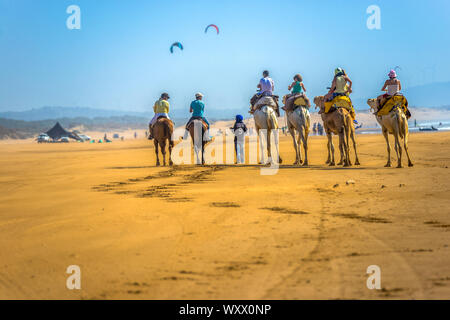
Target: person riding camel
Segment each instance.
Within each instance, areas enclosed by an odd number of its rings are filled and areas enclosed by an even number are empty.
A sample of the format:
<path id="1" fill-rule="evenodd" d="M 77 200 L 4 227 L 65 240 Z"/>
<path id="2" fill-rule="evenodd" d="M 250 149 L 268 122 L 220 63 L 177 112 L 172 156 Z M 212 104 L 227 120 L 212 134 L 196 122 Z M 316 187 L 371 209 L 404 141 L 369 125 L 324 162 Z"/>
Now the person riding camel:
<path id="1" fill-rule="evenodd" d="M 385 93 L 377 97 L 378 110 L 376 111 L 380 111 L 383 107 L 392 97 L 397 96 L 404 96 L 400 92 L 402 88 L 401 82 L 397 77 L 396 70 L 391 70 L 388 74 L 389 79 L 385 81 L 385 82 L 381 90 L 385 92 Z M 411 117 L 411 113 L 409 111 L 407 107 L 408 104 L 406 98 L 404 98 L 404 101 L 402 101 L 405 106 L 406 111 L 406 115 L 408 119 Z"/>
<path id="2" fill-rule="evenodd" d="M 148 139 L 150 140 L 153 139 L 153 127 L 157 120 L 161 117 L 165 117 L 170 120 L 168 113 L 169 113 L 169 109 L 170 105 L 168 101 L 169 97 L 168 93 L 162 93 L 160 99 L 158 99 L 155 103 L 153 107 L 154 112 L 154 116 L 150 122 L 149 127 L 150 127 L 149 131 L 150 131 Z"/>
<path id="3" fill-rule="evenodd" d="M 332 101 L 337 97 L 346 97 L 350 105 L 351 110 L 349 110 L 353 119 L 354 123 L 359 123 L 355 119 L 355 112 L 349 96 L 352 92 L 352 81 L 347 75 L 344 69 L 340 68 L 335 68 L 335 75 L 331 87 L 329 91 L 325 96 L 325 105 L 329 105 L 331 101 Z M 326 114 L 328 112 L 327 107 L 325 111 Z M 322 109 L 321 111 L 318 113 L 322 113 Z"/>
<path id="4" fill-rule="evenodd" d="M 286 111 L 286 112 L 293 111 L 294 103 L 295 100 L 301 96 L 304 100 L 307 105 L 308 108 L 312 107 L 311 106 L 310 101 L 306 96 L 306 91 L 305 87 L 303 83 L 303 80 L 300 74 L 296 74 L 294 77 L 294 81 L 288 86 L 288 90 L 291 90 L 291 93 L 286 95 L 283 97 L 283 101 L 285 105 L 282 109 Z"/>
<path id="5" fill-rule="evenodd" d="M 207 127 L 207 130 L 205 134 L 205 140 L 210 142 L 211 138 L 209 132 L 210 125 L 208 121 L 204 116 L 204 112 L 205 106 L 204 102 L 202 101 L 203 97 L 203 93 L 196 93 L 195 96 L 196 100 L 192 101 L 190 105 L 190 111 L 188 112 L 192 113 L 192 115 L 186 125 L 186 130 L 183 139 L 186 140 L 189 134 L 188 128 L 190 124 L 193 120 L 202 120 L 206 123 Z"/>
<path id="6" fill-rule="evenodd" d="M 352 82 L 345 72 L 342 68 L 336 68 L 335 71 L 335 75 L 330 89 L 325 98 L 329 101 L 333 100 L 335 97 L 340 96 L 348 96 L 351 92 L 352 94 Z"/>
<path id="7" fill-rule="evenodd" d="M 259 92 L 260 96 L 272 96 L 274 89 L 274 82 L 269 76 L 269 71 L 265 70 L 264 72 L 263 70 L 263 78 L 261 78 L 259 83 L 257 86 L 257 87 L 260 91 Z"/>
<path id="8" fill-rule="evenodd" d="M 255 110 L 255 105 L 257 101 L 261 98 L 266 96 L 271 97 L 276 105 L 275 110 L 278 116 L 279 116 L 278 104 L 278 97 L 273 95 L 274 87 L 274 82 L 269 76 L 269 71 L 265 70 L 263 72 L 263 78 L 261 78 L 259 83 L 257 87 L 260 91 L 254 95 L 250 100 L 251 106 L 250 114 L 251 112 L 252 114 Z"/>

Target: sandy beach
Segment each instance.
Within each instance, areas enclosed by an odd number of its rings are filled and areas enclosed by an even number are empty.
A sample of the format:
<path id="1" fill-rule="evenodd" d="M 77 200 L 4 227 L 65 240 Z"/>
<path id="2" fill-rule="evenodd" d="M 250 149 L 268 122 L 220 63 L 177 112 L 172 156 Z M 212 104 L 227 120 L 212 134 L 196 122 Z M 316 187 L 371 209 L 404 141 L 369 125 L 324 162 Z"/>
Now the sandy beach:
<path id="1" fill-rule="evenodd" d="M 449 190 L 450 132 L 416 133 L 410 135 L 410 151 L 415 167 L 399 169 L 383 167 L 386 161 L 386 147 L 382 135 L 357 135 L 362 166 L 347 168 L 326 166 L 326 138 L 316 136 L 310 137 L 310 167 L 292 167 L 295 156 L 290 137 L 282 136 L 280 147 L 284 162 L 276 176 L 262 176 L 258 165 L 230 165 L 155 167 L 154 144 L 144 139 L 128 139 L 107 144 L 48 144 L 0 142 L 0 299 L 425 299 L 450 299 L 450 205 Z M 66 284 L 68 265 L 77 265 L 81 267 L 82 290 L 67 290 Z M 381 269 L 381 290 L 368 290 L 366 268 L 377 264 Z"/>

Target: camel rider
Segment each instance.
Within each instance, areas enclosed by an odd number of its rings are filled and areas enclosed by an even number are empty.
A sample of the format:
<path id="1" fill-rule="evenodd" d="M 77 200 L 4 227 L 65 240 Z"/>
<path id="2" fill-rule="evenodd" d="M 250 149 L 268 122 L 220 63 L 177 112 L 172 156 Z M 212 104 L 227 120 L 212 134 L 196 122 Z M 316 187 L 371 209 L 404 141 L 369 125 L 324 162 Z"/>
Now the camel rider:
<path id="1" fill-rule="evenodd" d="M 377 97 L 377 105 L 378 109 L 377 112 L 385 113 L 390 111 L 396 106 L 401 104 L 403 111 L 408 119 L 411 117 L 411 113 L 408 109 L 408 100 L 399 92 L 402 88 L 401 82 L 397 78 L 397 74 L 395 70 L 391 70 L 388 74 L 389 79 L 385 81 L 381 91 L 387 92 Z"/>
<path id="2" fill-rule="evenodd" d="M 388 100 L 394 96 L 398 95 L 402 95 L 400 92 L 402 88 L 400 80 L 398 80 L 397 75 L 395 70 L 391 70 L 388 74 L 389 79 L 385 81 L 385 82 L 381 90 L 382 91 L 387 92 L 377 97 L 378 112 L 380 110 L 381 110 Z M 408 118 L 411 117 L 411 113 L 409 111 L 407 107 L 407 102 L 404 98 L 405 102 L 406 114 Z"/>
<path id="3" fill-rule="evenodd" d="M 325 97 L 328 102 L 333 100 L 336 97 L 340 96 L 344 96 L 349 97 L 349 94 L 352 93 L 352 82 L 345 72 L 342 68 L 335 68 L 335 75 L 331 87 L 329 91 Z M 354 116 L 354 110 L 351 111 L 353 118 Z M 354 123 L 357 124 L 358 122 L 354 119 Z"/>
<path id="4" fill-rule="evenodd" d="M 274 82 L 269 76 L 269 71 L 265 70 L 264 72 L 263 70 L 263 78 L 261 78 L 259 83 L 257 86 L 257 87 L 259 90 L 259 97 L 266 96 L 272 96 L 274 89 Z"/>
<path id="5" fill-rule="evenodd" d="M 276 105 L 276 111 L 279 116 L 278 104 L 277 101 L 278 97 L 273 95 L 274 87 L 274 82 L 269 76 L 269 71 L 265 70 L 263 72 L 263 77 L 261 78 L 257 87 L 260 91 L 252 97 L 250 101 L 251 105 L 251 108 L 250 113 L 253 113 L 255 111 L 254 107 L 257 101 L 262 97 L 267 96 L 272 97 Z"/>
<path id="6" fill-rule="evenodd" d="M 345 72 L 342 68 L 336 68 L 335 71 L 335 75 L 330 89 L 328 93 L 325 97 L 329 102 L 337 96 L 348 96 L 351 92 L 352 94 L 352 82 Z"/>
<path id="7" fill-rule="evenodd" d="M 291 94 L 288 94 L 284 96 L 283 100 L 286 106 L 282 108 L 282 109 L 286 111 L 292 111 L 295 98 L 291 99 L 289 98 L 296 97 L 302 95 L 303 98 L 306 103 L 308 108 L 310 108 L 311 107 L 309 99 L 306 97 L 305 92 L 306 94 L 306 89 L 303 83 L 303 80 L 301 75 L 300 74 L 296 74 L 293 79 L 295 80 L 288 86 L 288 90 L 291 90 Z"/>
<path id="8" fill-rule="evenodd" d="M 378 105 L 379 106 L 381 107 L 388 98 L 400 93 L 401 89 L 401 84 L 400 80 L 397 79 L 397 75 L 395 71 L 396 70 L 391 70 L 388 74 L 389 79 L 385 81 L 385 82 L 381 90 L 385 92 L 385 93 L 377 97 Z"/>
<path id="9" fill-rule="evenodd" d="M 202 119 L 207 125 L 207 130 L 205 134 L 205 140 L 210 142 L 211 138 L 209 134 L 209 129 L 210 125 L 208 121 L 204 116 L 204 112 L 205 106 L 204 102 L 202 101 L 203 97 L 203 93 L 196 93 L 195 96 L 196 100 L 192 101 L 190 105 L 190 113 L 192 113 L 192 115 L 188 122 L 187 122 L 185 134 L 183 139 L 186 140 L 188 136 L 189 132 L 188 131 L 188 127 L 191 122 L 192 121 L 196 119 Z"/>
<path id="10" fill-rule="evenodd" d="M 155 103 L 153 107 L 155 114 L 150 123 L 150 133 L 148 139 L 153 139 L 153 127 L 159 117 L 165 117 L 170 120 L 168 113 L 169 113 L 169 108 L 170 106 L 168 101 L 169 97 L 168 93 L 162 93 L 160 99 L 158 99 Z"/>

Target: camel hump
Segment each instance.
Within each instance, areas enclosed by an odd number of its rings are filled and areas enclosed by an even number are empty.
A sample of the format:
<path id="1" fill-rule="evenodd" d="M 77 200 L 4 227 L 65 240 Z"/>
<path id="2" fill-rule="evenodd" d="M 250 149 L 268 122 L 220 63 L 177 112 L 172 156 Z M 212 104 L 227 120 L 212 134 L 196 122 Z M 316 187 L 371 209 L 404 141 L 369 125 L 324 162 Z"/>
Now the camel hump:
<path id="1" fill-rule="evenodd" d="M 162 115 L 158 116 L 157 122 L 158 121 L 165 119 L 169 120 L 171 119 L 167 119 L 169 118 L 165 115 Z"/>
<path id="2" fill-rule="evenodd" d="M 188 123 L 187 128 L 188 130 L 193 127 L 196 122 L 201 122 L 202 124 L 202 126 L 204 130 L 207 130 L 208 126 L 206 122 L 202 119 L 197 117 L 193 119 Z"/>
<path id="3" fill-rule="evenodd" d="M 159 118 L 158 116 L 157 123 L 163 124 L 167 123 L 168 124 L 173 124 L 172 120 L 171 120 L 166 116 L 160 116 Z"/>

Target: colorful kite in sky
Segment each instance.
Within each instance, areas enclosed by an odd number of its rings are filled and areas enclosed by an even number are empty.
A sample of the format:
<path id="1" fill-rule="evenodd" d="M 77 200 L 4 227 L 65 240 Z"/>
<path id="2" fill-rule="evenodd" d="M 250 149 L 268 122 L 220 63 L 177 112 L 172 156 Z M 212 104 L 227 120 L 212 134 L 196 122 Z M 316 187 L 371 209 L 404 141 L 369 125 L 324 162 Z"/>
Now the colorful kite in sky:
<path id="1" fill-rule="evenodd" d="M 170 48 L 170 51 L 173 55 L 174 49 L 174 47 L 178 47 L 181 50 L 183 50 L 183 46 L 180 42 L 176 42 L 172 44 Z"/>
<path id="2" fill-rule="evenodd" d="M 216 25 L 212 24 L 208 25 L 205 29 L 205 33 L 207 33 L 210 27 L 211 28 L 215 28 L 218 35 L 219 33 L 219 29 Z"/>

